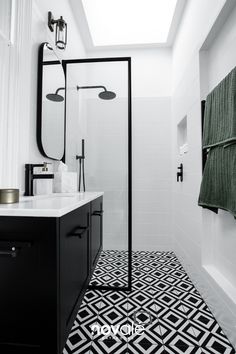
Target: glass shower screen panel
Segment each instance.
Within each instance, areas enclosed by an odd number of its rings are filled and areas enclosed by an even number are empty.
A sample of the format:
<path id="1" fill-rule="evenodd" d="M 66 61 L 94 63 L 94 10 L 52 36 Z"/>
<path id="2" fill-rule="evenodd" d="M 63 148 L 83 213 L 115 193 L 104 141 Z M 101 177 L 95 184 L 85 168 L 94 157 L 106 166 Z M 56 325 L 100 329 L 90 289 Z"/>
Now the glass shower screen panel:
<path id="1" fill-rule="evenodd" d="M 129 282 L 129 260 L 130 214 L 130 164 L 131 152 L 129 148 L 130 144 L 130 89 L 129 60 L 124 58 L 117 60 L 101 59 L 71 61 L 67 61 L 66 66 L 67 91 L 66 138 L 66 162 L 70 171 L 76 171 L 79 175 L 79 160 L 76 160 L 76 155 L 82 156 L 82 140 L 84 140 L 84 155 L 85 185 L 86 191 L 104 191 L 103 202 L 103 246 L 90 284 L 99 286 L 120 287 L 127 287 Z"/>

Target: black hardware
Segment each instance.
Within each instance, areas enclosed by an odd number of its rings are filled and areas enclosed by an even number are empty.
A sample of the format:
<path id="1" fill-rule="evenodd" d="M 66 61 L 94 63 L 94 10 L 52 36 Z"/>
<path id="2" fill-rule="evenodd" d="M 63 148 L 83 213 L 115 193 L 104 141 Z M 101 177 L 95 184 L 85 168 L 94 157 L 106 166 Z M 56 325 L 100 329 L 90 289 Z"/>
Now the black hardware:
<path id="1" fill-rule="evenodd" d="M 84 139 L 82 139 L 82 155 L 76 155 L 76 160 L 79 160 L 79 185 L 78 189 L 80 193 L 81 187 L 81 177 L 83 180 L 83 190 L 85 193 L 85 174 L 84 161 L 85 157 L 84 148 Z"/>
<path id="2" fill-rule="evenodd" d="M 101 88 L 105 90 L 106 92 L 106 87 L 102 85 L 88 86 L 77 86 L 79 85 L 76 86 L 77 90 L 84 89 L 92 89 Z"/>
<path id="3" fill-rule="evenodd" d="M 75 228 L 72 233 L 69 234 L 69 236 L 72 236 L 82 238 L 83 235 L 89 230 L 89 226 L 84 227 L 80 227 L 80 226 L 76 228 Z"/>
<path id="4" fill-rule="evenodd" d="M 51 10 L 48 13 L 48 26 L 51 32 L 54 32 L 54 25 L 56 24 L 55 43 L 58 49 L 62 49 L 63 51 L 66 47 L 67 43 L 67 24 L 61 15 L 60 18 L 56 20 L 54 20 Z"/>
<path id="5" fill-rule="evenodd" d="M 112 91 L 108 91 L 106 87 L 102 85 L 84 86 L 80 86 L 76 85 L 77 91 L 81 89 L 103 89 L 103 91 L 98 94 L 98 97 L 101 99 L 106 100 L 110 100 L 115 98 L 116 97 L 116 93 Z"/>
<path id="6" fill-rule="evenodd" d="M 203 134 L 204 124 L 204 120 L 205 108 L 206 102 L 207 101 L 203 100 L 201 102 L 201 116 L 202 132 L 202 141 L 203 139 Z M 202 171 L 203 173 L 206 162 L 208 153 L 207 149 L 203 149 L 203 146 L 202 149 Z"/>
<path id="7" fill-rule="evenodd" d="M 32 178 L 35 179 L 53 179 L 54 177 L 54 175 L 52 174 L 33 174 Z"/>
<path id="8" fill-rule="evenodd" d="M 24 195 L 27 196 L 33 196 L 33 180 L 36 179 L 52 179 L 54 178 L 54 174 L 34 174 L 33 171 L 34 167 L 45 167 L 46 164 L 48 164 L 49 163 L 45 163 L 43 164 L 25 164 L 25 191 Z"/>
<path id="9" fill-rule="evenodd" d="M 48 13 L 48 26 L 51 32 L 55 31 L 54 30 L 54 23 L 55 23 L 53 18 L 52 13 L 50 10 Z"/>
<path id="10" fill-rule="evenodd" d="M 178 172 L 177 173 L 177 182 L 183 182 L 183 165 L 182 162 L 178 168 L 176 168 L 180 171 Z"/>
<path id="11" fill-rule="evenodd" d="M 100 211 L 94 211 L 92 214 L 92 216 L 100 216 L 101 217 L 103 215 L 104 211 L 102 210 Z"/>

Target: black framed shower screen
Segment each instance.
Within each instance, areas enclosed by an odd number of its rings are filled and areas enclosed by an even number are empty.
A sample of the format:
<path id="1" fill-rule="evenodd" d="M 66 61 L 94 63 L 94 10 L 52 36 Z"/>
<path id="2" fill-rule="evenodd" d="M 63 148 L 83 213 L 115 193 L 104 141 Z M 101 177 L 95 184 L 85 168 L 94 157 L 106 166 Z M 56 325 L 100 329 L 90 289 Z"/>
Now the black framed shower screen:
<path id="1" fill-rule="evenodd" d="M 92 285 L 88 285 L 90 289 L 104 290 L 125 291 L 130 291 L 132 284 L 132 110 L 131 87 L 131 57 L 113 57 L 109 58 L 97 58 L 79 59 L 75 59 L 63 60 L 63 66 L 67 84 L 68 69 L 68 65 L 96 63 L 105 63 L 120 62 L 127 63 L 127 125 L 126 123 L 127 129 L 127 174 L 128 172 L 127 181 L 127 223 L 128 221 L 127 230 L 127 285 L 123 286 Z M 68 144 L 66 136 L 66 131 L 65 134 L 65 150 Z M 65 113 L 66 117 L 65 119 L 67 123 L 68 118 L 69 120 L 67 113 Z M 69 93 L 68 86 L 66 98 Z M 66 106 L 68 103 L 66 99 Z M 67 108 L 65 111 L 67 112 Z"/>

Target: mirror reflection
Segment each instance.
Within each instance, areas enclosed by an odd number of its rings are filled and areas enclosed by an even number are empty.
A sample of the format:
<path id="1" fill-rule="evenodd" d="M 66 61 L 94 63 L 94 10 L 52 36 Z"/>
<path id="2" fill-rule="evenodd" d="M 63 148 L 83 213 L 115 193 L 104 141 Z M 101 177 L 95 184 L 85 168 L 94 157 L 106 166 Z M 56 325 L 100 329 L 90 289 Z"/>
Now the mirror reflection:
<path id="1" fill-rule="evenodd" d="M 64 154 L 64 141 L 65 121 L 64 117 L 65 105 L 65 78 L 63 68 L 55 53 L 49 45 L 46 42 L 43 47 L 42 76 L 42 99 L 41 122 L 41 148 L 43 151 L 44 156 L 58 160 L 61 160 Z"/>

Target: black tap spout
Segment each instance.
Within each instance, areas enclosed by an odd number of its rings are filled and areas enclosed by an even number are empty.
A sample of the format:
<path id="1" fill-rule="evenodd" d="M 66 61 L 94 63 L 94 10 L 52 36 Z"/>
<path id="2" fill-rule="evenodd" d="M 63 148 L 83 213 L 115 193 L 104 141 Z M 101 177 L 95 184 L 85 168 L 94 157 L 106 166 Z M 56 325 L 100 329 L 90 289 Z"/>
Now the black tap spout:
<path id="1" fill-rule="evenodd" d="M 36 179 L 52 179 L 54 178 L 54 174 L 34 174 L 34 167 L 45 167 L 45 163 L 43 164 L 25 164 L 25 191 L 24 195 L 27 196 L 33 196 L 33 180 Z"/>

